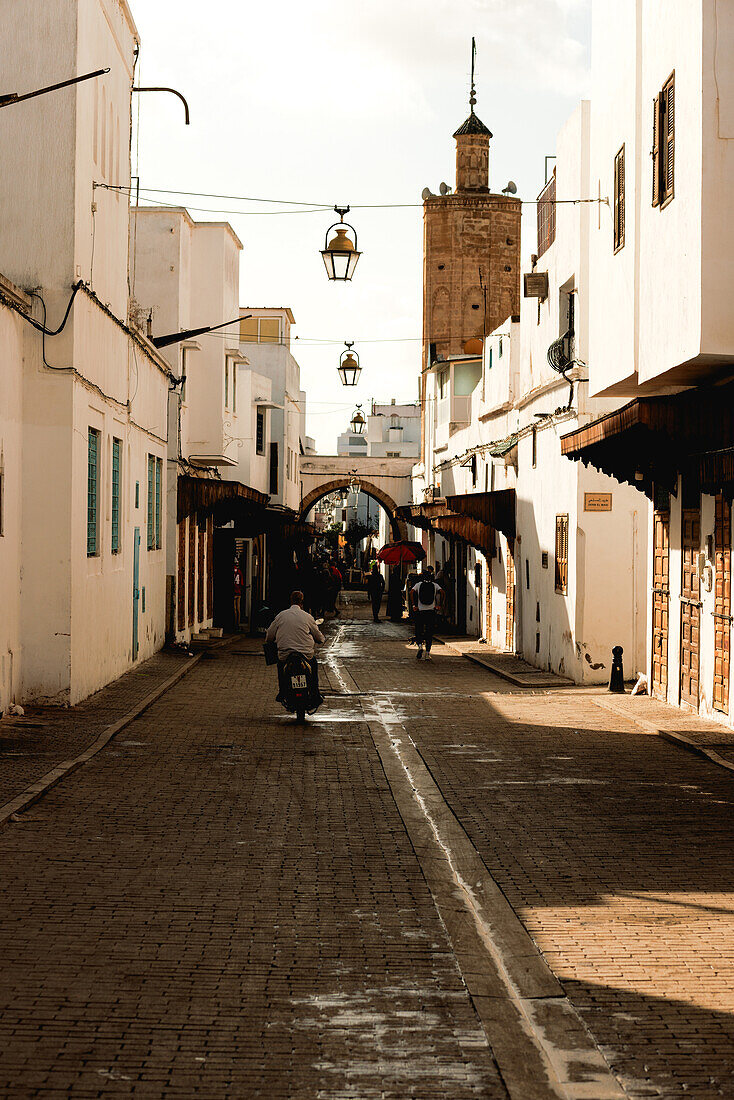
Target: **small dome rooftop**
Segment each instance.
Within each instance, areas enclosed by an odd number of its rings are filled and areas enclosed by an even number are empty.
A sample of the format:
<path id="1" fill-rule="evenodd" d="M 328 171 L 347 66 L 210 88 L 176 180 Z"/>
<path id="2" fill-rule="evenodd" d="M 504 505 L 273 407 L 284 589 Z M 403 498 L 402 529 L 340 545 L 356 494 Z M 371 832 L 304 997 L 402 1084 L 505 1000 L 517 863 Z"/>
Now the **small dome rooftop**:
<path id="1" fill-rule="evenodd" d="M 468 119 L 454 132 L 453 137 L 455 138 L 466 135 L 485 135 L 490 138 L 493 136 L 491 132 L 472 110 Z"/>

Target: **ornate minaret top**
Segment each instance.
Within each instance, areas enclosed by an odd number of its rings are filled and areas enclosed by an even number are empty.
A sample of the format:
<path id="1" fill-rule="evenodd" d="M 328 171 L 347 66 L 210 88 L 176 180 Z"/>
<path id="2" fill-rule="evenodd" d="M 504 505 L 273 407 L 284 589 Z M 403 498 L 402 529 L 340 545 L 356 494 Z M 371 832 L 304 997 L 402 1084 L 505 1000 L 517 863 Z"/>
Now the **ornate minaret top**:
<path id="1" fill-rule="evenodd" d="M 476 96 L 474 74 L 476 50 L 475 39 L 472 37 L 470 107 L 470 115 L 453 135 L 457 142 L 456 159 L 456 191 L 489 191 L 488 166 L 489 140 L 493 135 L 475 114 Z"/>

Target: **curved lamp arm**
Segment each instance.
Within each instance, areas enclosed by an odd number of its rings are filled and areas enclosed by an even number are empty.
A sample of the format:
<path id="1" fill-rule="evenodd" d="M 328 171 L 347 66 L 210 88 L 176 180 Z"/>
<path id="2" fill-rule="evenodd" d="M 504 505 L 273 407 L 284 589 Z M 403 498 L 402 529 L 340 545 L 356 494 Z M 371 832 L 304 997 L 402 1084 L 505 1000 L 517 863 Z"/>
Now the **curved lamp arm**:
<path id="1" fill-rule="evenodd" d="M 185 114 L 185 124 L 190 125 L 190 119 L 188 103 L 182 93 L 171 87 L 157 86 L 153 87 L 133 87 L 132 92 L 167 92 L 176 96 L 181 100 L 184 106 Z"/>

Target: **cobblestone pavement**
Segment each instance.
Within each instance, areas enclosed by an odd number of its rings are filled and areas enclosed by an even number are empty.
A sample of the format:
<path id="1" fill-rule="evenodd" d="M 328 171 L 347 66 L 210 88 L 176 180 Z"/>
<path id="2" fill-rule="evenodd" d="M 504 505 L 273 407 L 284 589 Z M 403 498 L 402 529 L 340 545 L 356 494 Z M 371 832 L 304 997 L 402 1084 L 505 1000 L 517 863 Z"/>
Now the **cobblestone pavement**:
<path id="1" fill-rule="evenodd" d="M 585 694 L 518 689 L 445 647 L 435 646 L 433 663 L 417 662 L 406 627 L 368 621 L 365 606 L 331 624 L 324 681 L 334 692 L 359 691 L 358 698 L 334 694 L 305 730 L 276 707 L 274 678 L 252 643 L 235 644 L 199 665 L 88 763 L 0 833 L 0 1097 L 280 1097 L 370 1100 L 374 1097 L 506 1100 L 508 1094 L 427 882 L 426 853 L 412 845 L 362 710 L 385 702 L 413 741 L 448 804 L 586 1023 L 630 1098 L 734 1097 L 734 775 L 653 735 Z"/>
<path id="2" fill-rule="evenodd" d="M 7 716 L 0 721 L 0 806 L 9 801 L 59 763 L 85 750 L 106 727 L 134 708 L 188 661 L 187 654 L 174 651 L 162 651 L 78 705 L 70 708 L 28 705 L 22 718 Z"/>

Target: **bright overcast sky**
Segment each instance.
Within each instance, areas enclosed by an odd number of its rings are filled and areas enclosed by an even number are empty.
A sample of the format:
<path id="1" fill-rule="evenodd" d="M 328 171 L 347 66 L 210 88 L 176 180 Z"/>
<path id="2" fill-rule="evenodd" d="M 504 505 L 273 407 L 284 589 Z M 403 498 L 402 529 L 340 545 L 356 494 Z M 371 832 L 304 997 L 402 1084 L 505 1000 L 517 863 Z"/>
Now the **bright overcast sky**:
<path id="1" fill-rule="evenodd" d="M 467 118 L 471 35 L 477 37 L 477 114 L 494 134 L 490 149 L 490 186 L 497 191 L 515 179 L 520 197 L 534 199 L 543 183 L 544 155 L 555 151 L 555 134 L 586 90 L 590 28 L 589 0 L 321 0 L 280 0 L 270 5 L 219 0 L 129 0 L 142 38 L 139 83 L 178 87 L 190 101 L 191 126 L 184 127 L 181 105 L 171 96 L 140 95 L 139 170 L 143 187 L 325 204 L 350 204 L 362 255 L 352 284 L 329 283 L 319 253 L 331 218 L 328 211 L 271 214 L 268 204 L 161 195 L 161 199 L 186 205 L 196 220 L 229 220 L 242 241 L 240 301 L 243 306 L 290 306 L 296 319 L 292 349 L 301 366 L 302 387 L 307 390 L 307 428 L 322 453 L 335 453 L 337 434 L 345 429 L 356 401 L 416 400 L 420 359 L 422 252 L 421 190 L 427 185 L 436 193 L 442 180 L 454 186 L 454 130 Z M 344 340 L 354 340 L 364 370 L 358 388 L 342 388 L 336 370 Z M 524 218 L 523 258 L 534 248 L 533 219 Z M 407 208 L 368 210 L 359 204 L 417 204 Z"/>

